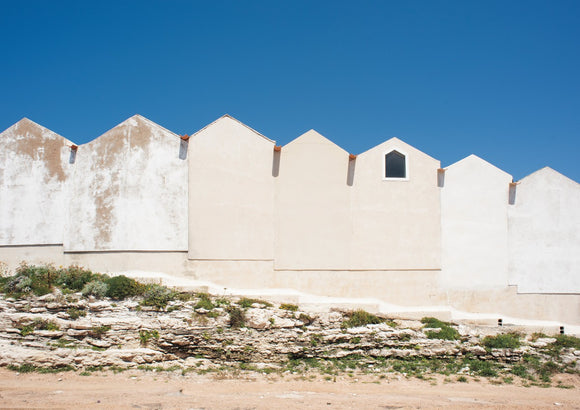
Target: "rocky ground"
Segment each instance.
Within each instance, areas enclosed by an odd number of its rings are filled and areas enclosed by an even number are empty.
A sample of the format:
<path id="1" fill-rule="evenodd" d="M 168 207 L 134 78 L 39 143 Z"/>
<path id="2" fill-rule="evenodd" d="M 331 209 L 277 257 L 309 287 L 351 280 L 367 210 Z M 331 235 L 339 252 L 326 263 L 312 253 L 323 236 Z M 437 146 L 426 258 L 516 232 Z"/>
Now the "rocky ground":
<path id="1" fill-rule="evenodd" d="M 245 299 L 228 299 L 198 293 L 172 301 L 163 308 L 144 306 L 138 298 L 121 301 L 83 297 L 80 293 L 63 294 L 57 290 L 41 297 L 30 296 L 20 299 L 0 298 L 0 365 L 21 372 L 46 372 L 76 370 L 84 374 L 109 368 L 117 371 L 132 369 L 194 373 L 252 372 L 302 375 L 314 372 L 329 378 L 345 375 L 352 377 L 362 374 L 386 377 L 391 374 L 428 378 L 436 373 L 460 381 L 468 377 L 487 377 L 499 383 L 518 383 L 524 385 L 551 385 L 555 374 L 570 374 L 577 378 L 580 368 L 580 349 L 575 338 L 559 339 L 542 335 L 513 335 L 518 341 L 518 347 L 504 348 L 489 348 L 490 336 L 507 333 L 509 329 L 500 327 L 478 327 L 451 323 L 449 329 L 458 332 L 459 340 L 444 340 L 436 337 L 443 329 L 429 329 L 419 321 L 381 319 L 382 323 L 354 327 L 352 312 L 336 311 L 315 314 L 301 311 L 294 305 L 273 306 L 264 301 Z"/>

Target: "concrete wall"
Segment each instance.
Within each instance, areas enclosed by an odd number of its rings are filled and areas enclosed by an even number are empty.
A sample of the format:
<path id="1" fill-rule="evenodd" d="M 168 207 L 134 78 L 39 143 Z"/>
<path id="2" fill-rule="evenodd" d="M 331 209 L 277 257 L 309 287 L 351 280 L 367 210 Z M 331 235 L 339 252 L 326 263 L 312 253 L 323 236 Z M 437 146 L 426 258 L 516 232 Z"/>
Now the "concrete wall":
<path id="1" fill-rule="evenodd" d="M 69 162 L 71 153 L 71 142 L 57 134 L 25 118 L 0 134 L 0 245 L 33 245 L 62 244 L 66 204 L 65 186 L 72 166 Z"/>
<path id="2" fill-rule="evenodd" d="M 0 134 L 0 265 L 13 268 L 22 260 L 32 263 L 79 264 L 103 272 L 143 271 L 185 275 L 229 288 L 289 288 L 314 295 L 353 298 L 370 298 L 397 305 L 450 307 L 471 312 L 580 323 L 580 185 L 549 169 L 538 171 L 510 190 L 511 176 L 473 155 L 438 173 L 439 162 L 395 138 L 351 159 L 346 151 L 312 130 L 276 151 L 274 142 L 227 115 L 194 134 L 188 141 L 137 115 L 73 152 L 69 141 L 25 119 Z M 407 172 L 405 179 L 384 179 L 384 155 L 394 149 L 406 156 Z"/>
<path id="3" fill-rule="evenodd" d="M 140 116 L 135 115 L 94 140 L 79 147 L 75 160 L 74 173 L 69 182 L 68 216 L 66 223 L 64 245 L 65 251 L 84 252 L 88 251 L 125 250 L 187 251 L 187 228 L 188 224 L 187 193 L 188 172 L 186 157 L 180 137 Z"/>
<path id="4" fill-rule="evenodd" d="M 350 266 L 350 247 L 352 232 L 350 208 L 350 187 L 346 184 L 349 156 L 347 152 L 315 131 L 311 130 L 284 146 L 281 151 L 279 173 L 276 183 L 276 234 L 275 269 L 343 269 Z"/>
<path id="5" fill-rule="evenodd" d="M 234 119 L 225 115 L 191 137 L 189 145 L 189 259 L 211 259 L 220 260 L 227 259 L 256 260 L 272 259 L 274 238 L 273 218 L 274 178 L 272 174 L 274 149 L 274 142 Z"/>
<path id="6" fill-rule="evenodd" d="M 359 155 L 354 162 L 351 206 L 352 230 L 348 235 L 351 245 L 351 258 L 350 265 L 351 269 L 382 270 L 436 270 L 441 268 L 440 193 L 437 184 L 437 171 L 441 163 L 396 138 L 393 138 Z M 407 178 L 387 180 L 384 176 L 384 156 L 395 149 L 406 156 Z"/>
<path id="7" fill-rule="evenodd" d="M 515 200 L 509 211 L 509 247 L 510 251 L 509 276 L 510 284 L 516 285 L 519 293 L 580 293 L 580 185 L 552 169 L 546 167 L 522 179 L 515 188 Z M 580 310 L 575 310 L 578 315 Z"/>
<path id="8" fill-rule="evenodd" d="M 443 267 L 441 282 L 442 288 L 476 290 L 506 287 L 508 283 L 508 259 L 507 214 L 509 183 L 513 180 L 510 175 L 474 155 L 470 156 L 448 167 L 444 174 L 444 182 L 441 193 L 442 225 L 442 236 L 443 250 L 442 255 Z"/>

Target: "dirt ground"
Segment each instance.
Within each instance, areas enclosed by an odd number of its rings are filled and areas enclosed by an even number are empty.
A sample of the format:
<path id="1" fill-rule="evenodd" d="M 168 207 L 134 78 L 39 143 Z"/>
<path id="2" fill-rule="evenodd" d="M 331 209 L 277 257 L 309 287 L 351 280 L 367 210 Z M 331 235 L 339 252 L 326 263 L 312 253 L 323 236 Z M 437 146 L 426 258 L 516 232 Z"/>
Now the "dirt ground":
<path id="1" fill-rule="evenodd" d="M 317 375 L 300 376 L 296 375 L 264 375 L 252 373 L 235 376 L 215 374 L 199 375 L 161 372 L 127 371 L 116 374 L 112 372 L 96 372 L 86 376 L 73 372 L 54 374 L 20 374 L 0 368 L 0 408 L 125 409 L 262 409 L 319 408 L 329 409 L 366 408 L 372 409 L 439 408 L 573 408 L 580 409 L 580 376 L 558 375 L 554 380 L 554 386 L 558 381 L 566 387 L 524 387 L 517 381 L 513 384 L 491 384 L 488 380 L 468 378 L 468 382 L 460 383 L 438 375 L 430 380 L 409 379 L 395 375 L 388 375 L 384 378 L 373 376 L 344 376 L 332 377 Z"/>

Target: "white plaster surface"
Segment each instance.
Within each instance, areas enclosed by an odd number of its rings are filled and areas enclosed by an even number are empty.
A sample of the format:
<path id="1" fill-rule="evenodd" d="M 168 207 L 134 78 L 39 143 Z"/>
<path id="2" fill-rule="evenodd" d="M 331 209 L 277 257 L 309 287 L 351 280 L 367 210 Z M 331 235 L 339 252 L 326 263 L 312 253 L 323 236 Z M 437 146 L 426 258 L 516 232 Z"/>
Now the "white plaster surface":
<path id="1" fill-rule="evenodd" d="M 79 147 L 75 163 L 75 171 L 69 186 L 70 195 L 64 242 L 65 251 L 138 250 L 186 251 L 188 218 L 187 205 L 187 190 L 188 172 L 186 159 L 180 157 L 181 140 L 179 136 L 140 116 L 136 115 L 125 121 L 96 139 Z"/>
<path id="2" fill-rule="evenodd" d="M 66 199 L 65 184 L 73 165 L 69 163 L 71 142 L 59 135 L 25 118 L 0 134 L 0 245 L 32 245 L 63 244 L 63 228 L 66 210 Z"/>
<path id="3" fill-rule="evenodd" d="M 549 167 L 546 167 L 522 179 L 516 187 L 515 203 L 509 207 L 509 216 L 510 284 L 517 285 L 519 293 L 580 293 L 580 185 Z M 580 316 L 580 310 L 576 313 Z"/>
<path id="4" fill-rule="evenodd" d="M 275 265 L 276 269 L 343 269 L 350 266 L 350 247 L 352 232 L 352 225 L 350 213 L 350 191 L 346 181 L 349 157 L 347 152 L 315 131 L 310 130 L 283 147 L 280 158 L 280 170 L 276 182 L 276 232 Z"/>
<path id="5" fill-rule="evenodd" d="M 272 166 L 274 142 L 234 119 L 228 116 L 224 116 L 190 137 L 189 149 L 189 258 L 194 259 L 232 259 L 251 260 L 272 259 L 274 238 L 273 213 L 274 178 L 272 174 Z"/>
<path id="6" fill-rule="evenodd" d="M 437 170 L 441 163 L 395 137 L 387 141 L 357 156 L 354 171 L 354 178 L 351 190 L 351 206 L 352 232 L 348 234 L 351 242 L 351 269 L 399 270 L 403 269 L 420 270 L 441 269 L 441 230 L 440 189 L 437 185 Z M 393 150 L 406 154 L 407 178 L 399 180 L 394 179 L 384 180 L 384 155 Z"/>
<path id="7" fill-rule="evenodd" d="M 474 290 L 506 287 L 508 283 L 508 262 L 507 215 L 509 183 L 513 180 L 510 175 L 474 155 L 470 156 L 448 167 L 444 176 L 444 185 L 441 190 L 442 261 L 443 267 L 440 284 L 443 288 L 454 289 L 469 289 Z"/>

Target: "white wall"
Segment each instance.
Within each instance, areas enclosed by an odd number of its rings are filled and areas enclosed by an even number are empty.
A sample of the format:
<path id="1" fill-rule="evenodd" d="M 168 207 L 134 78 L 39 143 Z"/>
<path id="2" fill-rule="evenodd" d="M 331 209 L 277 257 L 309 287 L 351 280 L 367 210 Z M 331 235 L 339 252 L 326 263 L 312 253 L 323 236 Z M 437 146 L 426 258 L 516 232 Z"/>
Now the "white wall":
<path id="1" fill-rule="evenodd" d="M 276 182 L 276 234 L 275 269 L 343 269 L 350 266 L 350 245 L 352 234 L 350 203 L 350 188 L 347 184 L 347 175 L 349 154 L 341 148 L 313 130 L 310 130 L 282 148 L 280 159 L 280 170 Z"/>
<path id="2" fill-rule="evenodd" d="M 507 214 L 509 184 L 512 179 L 510 175 L 474 155 L 470 156 L 446 168 L 444 179 L 444 185 L 441 189 L 442 263 L 441 287 L 451 289 L 462 289 L 481 290 L 508 286 L 508 247 Z"/>
<path id="3" fill-rule="evenodd" d="M 273 215 L 274 178 L 272 172 L 274 142 L 229 116 L 224 116 L 193 135 L 189 143 L 189 259 L 236 259 L 255 260 L 272 259 L 274 238 Z"/>
<path id="4" fill-rule="evenodd" d="M 186 251 L 188 218 L 187 203 L 187 187 L 188 175 L 187 162 L 180 137 L 141 116 L 135 115 L 94 140 L 79 147 L 76 158 L 74 174 L 70 181 L 69 213 L 66 223 L 64 247 L 66 251 L 145 250 Z"/>
<path id="5" fill-rule="evenodd" d="M 552 169 L 546 167 L 522 179 L 516 187 L 515 202 L 509 210 L 510 284 L 516 285 L 520 293 L 580 293 L 580 185 Z"/>
<path id="6" fill-rule="evenodd" d="M 440 194 L 437 184 L 437 170 L 440 165 L 438 161 L 396 138 L 393 138 L 357 156 L 355 161 L 351 204 L 352 232 L 349 236 L 351 243 L 351 258 L 350 265 L 351 269 L 416 270 L 441 269 Z M 384 175 L 384 156 L 394 149 L 406 156 L 407 178 L 398 180 L 385 180 Z"/>
<path id="7" fill-rule="evenodd" d="M 0 245 L 33 245 L 62 244 L 66 204 L 65 185 L 72 166 L 69 162 L 71 142 L 57 134 L 25 118 L 0 134 Z"/>

